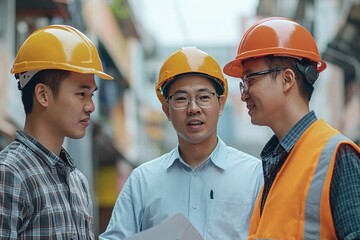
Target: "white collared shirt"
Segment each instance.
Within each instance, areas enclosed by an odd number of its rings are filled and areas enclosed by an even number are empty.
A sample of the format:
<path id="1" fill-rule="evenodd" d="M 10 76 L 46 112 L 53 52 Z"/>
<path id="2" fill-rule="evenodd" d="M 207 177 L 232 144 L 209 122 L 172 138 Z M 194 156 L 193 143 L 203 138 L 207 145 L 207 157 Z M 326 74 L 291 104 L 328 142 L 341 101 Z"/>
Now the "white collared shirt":
<path id="1" fill-rule="evenodd" d="M 247 239 L 249 224 L 254 205 L 263 182 L 262 166 L 260 160 L 250 155 L 225 145 L 226 144 L 219 138 L 218 144 L 208 159 L 195 169 L 186 164 L 181 158 L 177 147 L 170 152 L 156 159 L 145 163 L 133 170 L 119 195 L 106 231 L 100 235 L 100 239 L 123 239 L 136 233 L 155 226 L 176 213 L 181 213 L 187 217 L 205 239 L 229 240 L 240 239 Z"/>

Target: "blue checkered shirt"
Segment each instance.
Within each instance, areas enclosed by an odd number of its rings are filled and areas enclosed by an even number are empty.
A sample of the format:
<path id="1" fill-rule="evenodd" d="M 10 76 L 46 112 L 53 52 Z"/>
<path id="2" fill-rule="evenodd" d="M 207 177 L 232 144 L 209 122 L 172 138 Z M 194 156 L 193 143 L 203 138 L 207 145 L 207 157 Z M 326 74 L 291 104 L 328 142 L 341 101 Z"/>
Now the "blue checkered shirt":
<path id="1" fill-rule="evenodd" d="M 37 239 L 94 239 L 93 228 L 92 205 L 87 182 L 83 174 L 76 170 L 73 160 L 63 148 L 59 157 L 47 149 L 32 137 L 28 136 L 23 131 L 18 131 L 16 135 L 16 139 L 0 153 L 0 239 L 24 239 L 28 240 Z"/>
<path id="2" fill-rule="evenodd" d="M 332 211 L 333 219 L 337 235 L 339 239 L 360 239 L 360 154 L 348 145 L 342 145 L 339 149 L 336 155 L 336 160 L 330 190 L 330 204 Z M 261 153 L 261 157 L 263 161 L 263 168 L 265 181 L 261 204 L 261 212 L 262 212 L 265 201 L 275 178 L 277 174 L 286 160 L 290 152 L 303 133 L 311 124 L 317 120 L 316 114 L 312 111 L 306 115 L 294 126 L 290 130 L 283 139 L 279 142 L 275 134 L 267 143 Z"/>

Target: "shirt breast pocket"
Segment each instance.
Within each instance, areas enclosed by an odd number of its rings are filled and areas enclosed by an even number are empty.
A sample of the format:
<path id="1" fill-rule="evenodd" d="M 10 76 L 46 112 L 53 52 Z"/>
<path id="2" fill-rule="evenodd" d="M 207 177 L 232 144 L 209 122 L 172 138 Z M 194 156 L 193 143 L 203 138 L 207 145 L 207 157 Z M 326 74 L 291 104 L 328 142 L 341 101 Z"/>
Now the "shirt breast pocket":
<path id="1" fill-rule="evenodd" d="M 206 239 L 220 239 L 224 240 L 231 239 L 247 239 L 250 217 L 251 217 L 250 213 L 249 204 L 245 202 L 239 202 L 223 200 L 209 199 L 208 210 L 207 226 L 206 233 Z"/>

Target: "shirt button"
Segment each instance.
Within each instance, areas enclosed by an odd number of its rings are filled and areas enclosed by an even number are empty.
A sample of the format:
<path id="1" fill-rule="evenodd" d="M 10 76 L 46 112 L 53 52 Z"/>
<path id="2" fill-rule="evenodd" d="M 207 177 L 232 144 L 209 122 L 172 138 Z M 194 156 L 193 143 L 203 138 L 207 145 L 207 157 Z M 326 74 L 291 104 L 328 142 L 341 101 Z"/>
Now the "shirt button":
<path id="1" fill-rule="evenodd" d="M 197 205 L 195 203 L 193 206 L 193 209 L 197 209 Z"/>

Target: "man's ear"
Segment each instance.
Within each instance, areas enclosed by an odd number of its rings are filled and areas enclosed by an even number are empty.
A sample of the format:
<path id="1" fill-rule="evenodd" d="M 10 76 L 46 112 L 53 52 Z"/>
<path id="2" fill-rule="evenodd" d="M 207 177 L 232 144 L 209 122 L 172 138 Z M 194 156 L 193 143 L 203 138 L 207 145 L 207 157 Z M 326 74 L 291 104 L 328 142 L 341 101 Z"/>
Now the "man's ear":
<path id="1" fill-rule="evenodd" d="M 48 87 L 44 84 L 43 83 L 39 83 L 35 86 L 34 93 L 34 97 L 38 103 L 44 107 L 47 107 L 48 105 L 49 98 L 50 94 Z"/>
<path id="2" fill-rule="evenodd" d="M 290 69 L 285 69 L 283 72 L 283 80 L 282 78 L 283 90 L 286 91 L 287 91 L 295 84 L 296 80 L 296 76 L 294 71 Z"/>
<path id="3" fill-rule="evenodd" d="M 223 95 L 222 95 L 218 98 L 219 100 L 219 116 L 221 116 L 223 112 L 226 101 L 226 97 Z"/>
<path id="4" fill-rule="evenodd" d="M 170 120 L 171 122 L 169 111 L 169 103 L 165 101 L 162 103 L 162 109 L 166 115 L 169 122 Z"/>

